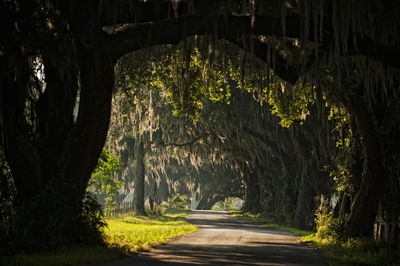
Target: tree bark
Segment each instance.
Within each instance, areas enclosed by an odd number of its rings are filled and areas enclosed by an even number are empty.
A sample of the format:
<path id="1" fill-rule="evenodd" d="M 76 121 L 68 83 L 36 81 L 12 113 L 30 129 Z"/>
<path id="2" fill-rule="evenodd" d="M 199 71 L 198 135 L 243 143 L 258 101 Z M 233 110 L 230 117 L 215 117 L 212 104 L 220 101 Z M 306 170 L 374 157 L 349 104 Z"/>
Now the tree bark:
<path id="1" fill-rule="evenodd" d="M 257 172 L 255 171 L 249 171 L 246 176 L 245 178 L 246 182 L 245 192 L 244 211 L 253 212 L 251 213 L 256 213 L 260 211 L 260 190 L 258 180 Z"/>
<path id="2" fill-rule="evenodd" d="M 350 109 L 355 116 L 357 124 L 362 140 L 366 157 L 366 162 L 365 160 L 360 189 L 356 195 L 351 207 L 351 212 L 345 228 L 348 235 L 356 237 L 371 237 L 373 232 L 373 228 L 381 199 L 382 199 L 387 181 L 387 175 L 382 163 L 380 145 L 378 134 L 375 128 L 372 120 L 365 103 L 361 97 L 353 96 L 348 103 Z"/>
<path id="3" fill-rule="evenodd" d="M 135 212 L 140 215 L 144 215 L 146 214 L 144 204 L 144 193 L 145 181 L 144 183 L 145 176 L 144 153 L 144 144 L 142 140 L 137 139 L 135 155 L 136 160 L 135 163 L 135 180 L 134 184 L 135 208 Z"/>
<path id="4" fill-rule="evenodd" d="M 298 192 L 297 203 L 294 220 L 294 225 L 296 228 L 305 229 L 310 229 L 311 225 L 310 226 L 309 221 L 312 211 L 312 191 L 311 186 L 312 185 L 307 182 L 307 174 L 303 174 L 301 182 L 300 187 Z"/>
<path id="5" fill-rule="evenodd" d="M 41 12 L 37 2 L 32 2 L 33 7 L 29 8 L 25 4 L 21 6 L 17 20 L 21 31 L 21 38 L 13 38 L 17 34 L 13 22 L 10 27 L 13 37 L 7 38 L 1 60 L 1 98 L 4 103 L 1 113 L 8 114 L 2 116 L 4 148 L 7 159 L 10 166 L 17 192 L 16 210 L 19 221 L 17 225 L 16 233 L 32 240 L 16 244 L 29 250 L 47 248 L 83 241 L 86 236 L 90 221 L 86 221 L 82 218 L 83 200 L 87 184 L 105 141 L 110 116 L 112 89 L 114 81 L 113 62 L 110 55 L 108 37 L 94 19 L 82 24 L 86 18 L 95 15 L 95 10 L 74 10 L 60 9 L 68 21 L 71 31 L 61 26 L 56 34 L 45 32 L 29 19 L 33 12 Z M 45 73 L 44 77 L 46 85 L 45 90 L 32 81 L 35 74 L 31 64 L 35 57 L 41 58 Z M 73 113 L 78 90 L 80 90 L 79 114 L 75 123 Z"/>

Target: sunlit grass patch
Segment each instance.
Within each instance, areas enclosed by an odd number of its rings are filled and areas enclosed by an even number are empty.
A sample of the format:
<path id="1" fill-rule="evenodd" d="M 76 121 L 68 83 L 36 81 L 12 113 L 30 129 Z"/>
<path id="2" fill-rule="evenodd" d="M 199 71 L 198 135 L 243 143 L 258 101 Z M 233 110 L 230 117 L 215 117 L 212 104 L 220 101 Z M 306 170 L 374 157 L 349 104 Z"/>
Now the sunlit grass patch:
<path id="1" fill-rule="evenodd" d="M 297 236 L 304 236 L 312 234 L 314 232 L 307 230 L 303 230 L 288 226 L 282 225 L 270 218 L 264 217 L 259 214 L 255 214 L 247 212 L 239 211 L 231 211 L 231 212 L 235 217 L 243 219 L 249 219 L 253 221 L 253 222 L 266 228 L 281 231 L 288 232 L 293 234 Z"/>
<path id="2" fill-rule="evenodd" d="M 156 216 L 128 216 L 106 220 L 108 225 L 104 231 L 107 243 L 112 246 L 122 247 L 130 251 L 140 250 L 148 246 L 164 243 L 166 241 L 177 236 L 198 230 L 199 229 L 186 221 L 187 211 L 168 210 L 164 215 Z"/>
<path id="3" fill-rule="evenodd" d="M 371 240 L 349 239 L 346 241 L 340 241 L 328 238 L 324 239 L 319 238 L 314 234 L 302 237 L 303 241 L 310 243 L 310 245 L 318 250 L 327 256 L 330 262 L 330 265 L 393 265 L 400 265 L 400 256 L 399 252 L 389 248 L 382 243 Z"/>
<path id="4" fill-rule="evenodd" d="M 104 229 L 104 233 L 105 241 L 108 246 L 74 246 L 55 250 L 49 254 L 44 252 L 37 254 L 20 254 L 15 256 L 5 257 L 0 257 L 0 265 L 3 266 L 66 266 L 100 263 L 124 256 L 131 252 L 139 250 L 151 245 L 160 244 L 174 237 L 198 230 L 199 229 L 186 221 L 188 210 L 167 210 L 164 215 L 136 216 L 132 213 L 121 214 L 111 219 L 106 220 L 108 227 Z"/>

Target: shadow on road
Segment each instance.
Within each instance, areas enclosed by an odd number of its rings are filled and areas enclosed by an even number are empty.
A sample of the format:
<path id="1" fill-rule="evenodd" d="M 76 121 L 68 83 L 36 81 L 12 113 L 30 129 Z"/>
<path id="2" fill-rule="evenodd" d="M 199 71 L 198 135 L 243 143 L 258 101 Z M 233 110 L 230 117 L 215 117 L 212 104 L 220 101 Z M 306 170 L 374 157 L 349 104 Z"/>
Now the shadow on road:
<path id="1" fill-rule="evenodd" d="M 208 211 L 192 211 L 189 216 L 189 221 L 200 228 L 200 230 L 178 238 L 165 245 L 161 245 L 153 249 L 149 252 L 143 252 L 139 256 L 107 264 L 104 266 L 124 266 L 133 265 L 137 266 L 162 265 L 281 265 L 329 265 L 311 249 L 300 245 L 296 243 L 298 238 L 288 233 L 276 231 L 264 228 L 254 224 L 249 221 L 236 219 L 228 212 Z"/>
<path id="2" fill-rule="evenodd" d="M 217 228 L 221 229 L 238 230 L 244 230 L 244 229 L 255 232 L 267 232 L 271 234 L 293 236 L 293 234 L 288 232 L 277 231 L 272 229 L 265 228 L 255 224 L 251 221 L 242 219 L 234 218 L 229 212 L 225 211 L 211 211 L 195 210 L 197 211 L 192 211 L 188 220 L 192 224 L 202 229 L 213 229 Z M 204 217 L 206 214 L 206 218 L 196 218 L 199 217 Z"/>
<path id="3" fill-rule="evenodd" d="M 256 247 L 252 246 L 230 246 L 232 245 L 214 247 L 186 245 L 177 245 L 173 248 L 169 248 L 168 245 L 158 248 L 164 253 L 168 253 L 171 258 L 163 258 L 163 261 L 167 261 L 175 263 L 187 264 L 214 265 L 325 265 L 318 258 L 314 260 L 312 258 L 313 254 L 307 249 L 294 244 L 264 243 Z M 154 265 L 159 265 L 160 258 L 155 258 L 147 257 L 146 260 L 153 261 Z"/>

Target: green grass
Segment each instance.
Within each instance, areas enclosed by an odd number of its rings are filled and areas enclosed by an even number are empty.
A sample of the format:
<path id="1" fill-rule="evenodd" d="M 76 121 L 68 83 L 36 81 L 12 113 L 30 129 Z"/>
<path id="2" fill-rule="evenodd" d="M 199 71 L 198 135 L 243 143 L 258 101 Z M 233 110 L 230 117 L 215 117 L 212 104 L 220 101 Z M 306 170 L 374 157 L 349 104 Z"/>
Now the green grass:
<path id="1" fill-rule="evenodd" d="M 170 210 L 161 216 L 129 216 L 112 219 L 107 220 L 108 226 L 104 231 L 106 238 L 106 242 L 113 246 L 125 248 L 130 251 L 140 250 L 149 246 L 163 243 L 169 239 L 191 232 L 198 230 L 198 228 L 190 224 L 186 221 L 187 211 L 174 211 Z"/>
<path id="2" fill-rule="evenodd" d="M 302 237 L 302 241 L 308 242 L 310 246 L 315 248 L 327 257 L 331 265 L 374 265 L 378 266 L 385 265 L 400 265 L 400 256 L 399 252 L 389 248 L 382 243 L 376 241 L 370 240 L 349 239 L 346 241 L 338 241 L 331 239 L 320 239 L 314 234 Z"/>
<path id="3" fill-rule="evenodd" d="M 305 230 L 301 230 L 293 227 L 282 225 L 278 223 L 276 223 L 273 219 L 261 216 L 260 214 L 254 214 L 246 212 L 240 211 L 231 211 L 231 212 L 235 217 L 243 219 L 248 219 L 253 221 L 253 222 L 266 228 L 280 231 L 289 232 L 297 236 L 305 236 L 309 235 L 313 233 L 312 231 Z"/>
<path id="4" fill-rule="evenodd" d="M 153 245 L 163 243 L 172 238 L 181 235 L 198 230 L 198 228 L 190 224 L 186 220 L 188 211 L 176 210 L 167 210 L 164 215 L 134 216 L 133 213 L 121 215 L 111 219 L 107 219 L 108 226 L 104 229 L 105 241 L 108 246 L 75 246 L 56 250 L 50 253 L 31 254 L 29 255 L 22 254 L 11 257 L 0 257 L 0 265 L 5 266 L 37 266 L 41 265 L 54 266 L 67 266 L 98 263 L 108 261 L 115 258 L 121 257 Z"/>

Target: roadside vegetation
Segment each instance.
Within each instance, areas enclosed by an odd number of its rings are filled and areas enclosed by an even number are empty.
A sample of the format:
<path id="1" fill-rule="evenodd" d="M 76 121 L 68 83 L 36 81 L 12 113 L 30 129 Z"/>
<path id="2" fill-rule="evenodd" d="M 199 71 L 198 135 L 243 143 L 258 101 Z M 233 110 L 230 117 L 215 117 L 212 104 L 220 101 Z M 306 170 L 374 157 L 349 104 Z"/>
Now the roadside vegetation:
<path id="1" fill-rule="evenodd" d="M 133 252 L 144 249 L 151 246 L 163 243 L 169 239 L 197 230 L 197 228 L 186 221 L 188 211 L 168 209 L 165 214 L 161 215 L 135 216 L 132 215 L 115 218 L 107 220 L 108 226 L 104 231 L 106 242 L 113 247 L 122 247 L 128 252 Z"/>
<path id="2" fill-rule="evenodd" d="M 372 240 L 352 238 L 341 238 L 341 225 L 338 219 L 333 218 L 330 214 L 317 213 L 315 221 L 317 230 L 316 232 L 303 230 L 280 224 L 275 221 L 271 218 L 263 217 L 260 213 L 256 214 L 240 211 L 231 211 L 232 214 L 241 219 L 248 219 L 262 226 L 270 229 L 293 233 L 296 236 L 301 236 L 301 242 L 315 249 L 326 257 L 331 265 L 390 265 L 400 265 L 400 256 L 399 252 L 389 246 L 385 243 Z"/>
<path id="3" fill-rule="evenodd" d="M 128 255 L 132 255 L 139 251 L 164 242 L 174 237 L 198 230 L 199 229 L 186 221 L 188 210 L 168 209 L 165 212 L 152 214 L 145 216 L 136 216 L 133 212 L 122 214 L 106 219 L 107 226 L 103 230 L 105 246 L 93 246 L 77 245 L 66 248 L 58 249 L 50 253 L 26 254 L 20 254 L 16 256 L 0 258 L 0 265 L 9 266 L 67 266 L 98 263 L 114 259 Z"/>
<path id="4" fill-rule="evenodd" d="M 237 211 L 231 211 L 232 214 L 236 217 L 242 219 L 247 219 L 253 221 L 253 222 L 266 228 L 281 231 L 288 232 L 293 234 L 296 236 L 306 236 L 311 234 L 314 232 L 307 230 L 301 230 L 290 226 L 284 225 L 281 224 L 274 220 L 274 219 L 267 217 L 264 216 L 259 213 L 255 214 L 249 212 Z"/>
<path id="5" fill-rule="evenodd" d="M 371 239 L 367 239 L 347 237 L 343 237 L 344 233 L 343 225 L 340 219 L 333 217 L 332 213 L 328 212 L 323 208 L 320 208 L 316 213 L 315 223 L 316 227 L 316 232 L 307 236 L 302 237 L 303 242 L 316 249 L 327 257 L 331 265 L 400 265 L 400 254 L 398 250 L 387 242 L 376 241 Z"/>
<path id="6" fill-rule="evenodd" d="M 392 249 L 386 244 L 372 240 L 350 239 L 345 240 L 331 239 L 332 238 L 325 239 L 318 237 L 318 234 L 311 234 L 311 235 L 302 237 L 302 241 L 312 247 L 326 256 L 330 263 L 330 265 L 375 265 L 379 266 L 384 265 L 400 265 L 400 258 L 399 253 Z"/>
<path id="7" fill-rule="evenodd" d="M 223 200 L 216 202 L 213 207 L 210 209 L 221 211 L 221 210 L 226 211 L 231 211 L 240 210 L 243 205 L 243 201 L 240 199 L 236 197 L 228 197 Z"/>

